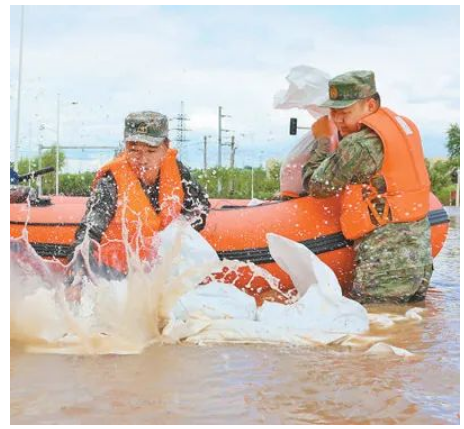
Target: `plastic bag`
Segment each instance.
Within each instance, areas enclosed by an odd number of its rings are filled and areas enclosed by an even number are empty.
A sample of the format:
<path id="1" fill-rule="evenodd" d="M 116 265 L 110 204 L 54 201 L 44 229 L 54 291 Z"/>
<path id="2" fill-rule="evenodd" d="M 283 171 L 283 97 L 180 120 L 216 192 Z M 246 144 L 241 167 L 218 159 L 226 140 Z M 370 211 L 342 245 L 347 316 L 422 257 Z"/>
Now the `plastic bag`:
<path id="1" fill-rule="evenodd" d="M 296 146 L 295 145 L 282 163 L 280 171 L 280 191 L 281 195 L 297 196 L 304 191 L 303 184 L 303 168 L 309 158 L 310 153 L 316 142 L 312 130 L 303 136 Z"/>
<path id="2" fill-rule="evenodd" d="M 279 91 L 274 97 L 274 108 L 279 109 L 286 109 L 297 108 L 307 110 L 315 119 L 328 113 L 328 109 L 317 106 L 326 100 L 328 96 L 328 83 L 330 76 L 325 72 L 316 68 L 308 66 L 301 65 L 291 69 L 286 78 L 289 83 L 288 89 Z"/>
<path id="3" fill-rule="evenodd" d="M 296 108 L 305 110 L 309 113 L 308 123 L 312 122 L 311 119 L 316 119 L 324 115 L 328 114 L 328 109 L 317 106 L 327 99 L 328 95 L 328 83 L 330 76 L 325 72 L 321 70 L 310 66 L 301 65 L 291 69 L 286 78 L 289 84 L 288 90 L 279 91 L 274 97 L 274 108 L 279 109 L 287 109 Z M 308 131 L 298 142 L 283 161 L 280 172 L 280 189 L 282 195 L 291 195 L 296 196 L 303 192 L 303 176 L 302 178 L 303 167 L 308 160 L 310 152 L 315 144 L 315 140 L 312 131 Z"/>

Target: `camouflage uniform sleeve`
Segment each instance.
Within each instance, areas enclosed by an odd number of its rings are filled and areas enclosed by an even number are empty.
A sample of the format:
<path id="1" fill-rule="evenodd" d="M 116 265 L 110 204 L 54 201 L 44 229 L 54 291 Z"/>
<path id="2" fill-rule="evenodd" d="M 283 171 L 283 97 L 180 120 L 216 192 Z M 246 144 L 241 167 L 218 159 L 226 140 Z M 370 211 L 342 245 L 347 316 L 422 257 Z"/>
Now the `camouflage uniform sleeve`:
<path id="1" fill-rule="evenodd" d="M 206 226 L 206 219 L 210 208 L 210 204 L 207 195 L 199 184 L 192 177 L 189 169 L 180 162 L 178 162 L 181 174 L 183 188 L 185 196 L 182 213 L 191 224 L 197 231 L 201 231 Z"/>
<path id="2" fill-rule="evenodd" d="M 324 145 L 318 145 L 316 138 L 311 144 L 312 148 L 307 161 L 303 168 L 302 175 L 303 173 L 303 187 L 307 191 L 309 182 L 311 178 L 315 171 L 325 159 L 329 156 L 329 152 L 320 147 Z"/>
<path id="3" fill-rule="evenodd" d="M 355 133 L 351 134 L 342 139 L 336 151 L 321 162 L 307 182 L 307 188 L 309 195 L 322 198 L 332 196 L 338 193 L 348 184 L 365 183 L 381 168 L 383 160 L 383 146 L 378 134 L 367 128 Z"/>
<path id="4" fill-rule="evenodd" d="M 90 238 L 100 243 L 102 236 L 115 214 L 117 206 L 117 186 L 114 178 L 110 173 L 98 181 L 91 194 L 87 202 L 87 206 L 85 214 L 75 235 L 75 240 L 74 247 L 80 244 L 84 239 L 87 230 Z"/>

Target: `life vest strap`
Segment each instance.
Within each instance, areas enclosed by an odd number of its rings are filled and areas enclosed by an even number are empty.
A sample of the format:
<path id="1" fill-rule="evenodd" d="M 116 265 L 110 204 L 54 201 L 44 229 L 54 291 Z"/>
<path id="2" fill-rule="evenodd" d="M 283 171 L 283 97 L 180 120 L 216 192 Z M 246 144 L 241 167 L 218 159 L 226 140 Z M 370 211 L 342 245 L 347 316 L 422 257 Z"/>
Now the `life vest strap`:
<path id="1" fill-rule="evenodd" d="M 390 222 L 389 216 L 390 212 L 390 207 L 386 198 L 385 200 L 385 204 L 384 209 L 382 215 L 380 215 L 377 209 L 373 203 L 373 200 L 378 197 L 378 195 L 372 199 L 366 199 L 366 203 L 368 207 L 370 212 L 378 224 L 378 225 L 383 226 Z"/>

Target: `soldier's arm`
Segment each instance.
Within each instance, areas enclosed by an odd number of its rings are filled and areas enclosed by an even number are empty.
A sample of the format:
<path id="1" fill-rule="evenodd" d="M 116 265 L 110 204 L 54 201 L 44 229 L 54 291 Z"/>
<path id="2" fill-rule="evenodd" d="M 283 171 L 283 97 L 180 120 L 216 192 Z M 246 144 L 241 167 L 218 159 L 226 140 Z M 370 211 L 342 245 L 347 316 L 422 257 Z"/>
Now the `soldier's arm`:
<path id="1" fill-rule="evenodd" d="M 182 210 L 182 214 L 190 221 L 192 226 L 198 231 L 200 231 L 206 226 L 206 219 L 210 208 L 210 204 L 207 195 L 199 183 L 196 182 L 192 177 L 188 168 L 179 162 L 179 165 L 181 174 L 184 193 L 184 201 Z"/>
<path id="2" fill-rule="evenodd" d="M 343 139 L 336 151 L 325 159 L 316 169 L 306 184 L 306 188 L 310 196 L 325 198 L 332 196 L 340 192 L 347 184 L 365 183 L 380 169 L 383 161 L 383 147 L 380 138 L 372 131 L 368 129 L 364 129 L 357 133 L 350 134 Z"/>
<path id="3" fill-rule="evenodd" d="M 74 249 L 83 242 L 88 231 L 90 239 L 100 242 L 102 235 L 107 228 L 116 211 L 117 203 L 117 186 L 113 177 L 110 173 L 98 181 L 92 190 L 88 200 L 85 214 L 75 234 L 75 240 L 72 247 L 72 251 L 68 256 L 68 262 L 74 259 Z M 82 279 L 88 274 L 83 255 L 79 253 L 73 264 L 68 266 L 65 283 L 67 287 L 65 292 L 68 300 L 80 300 L 82 283 Z M 93 247 L 91 242 L 90 252 L 88 256 L 91 265 L 95 263 L 93 256 Z M 110 267 L 106 267 L 105 275 L 109 278 L 118 278 L 110 275 L 114 271 Z"/>
<path id="4" fill-rule="evenodd" d="M 100 243 L 102 236 L 115 214 L 117 206 L 117 186 L 114 178 L 110 173 L 101 178 L 93 189 L 87 203 L 86 211 L 75 235 L 75 239 L 74 248 L 84 240 L 87 230 L 90 238 Z"/>
<path id="5" fill-rule="evenodd" d="M 309 181 L 313 175 L 316 170 L 321 164 L 329 155 L 329 139 L 324 140 L 320 141 L 313 140 L 313 146 L 308 159 L 306 163 L 303 167 L 303 172 L 302 170 L 303 178 L 303 186 L 307 191 Z"/>

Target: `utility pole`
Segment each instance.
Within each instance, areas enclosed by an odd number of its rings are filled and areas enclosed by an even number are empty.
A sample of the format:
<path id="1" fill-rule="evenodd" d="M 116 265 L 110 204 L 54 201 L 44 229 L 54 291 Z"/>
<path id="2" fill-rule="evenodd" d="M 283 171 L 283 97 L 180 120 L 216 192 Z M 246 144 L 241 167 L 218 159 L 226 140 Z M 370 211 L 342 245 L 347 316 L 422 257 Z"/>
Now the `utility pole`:
<path id="1" fill-rule="evenodd" d="M 32 147 L 32 124 L 33 123 L 29 122 L 29 126 L 28 139 L 29 139 L 28 144 L 28 173 L 32 172 L 31 171 L 31 165 Z M 30 180 L 29 181 L 30 183 Z"/>
<path id="2" fill-rule="evenodd" d="M 225 145 L 222 141 L 222 133 L 225 132 L 229 132 L 229 130 L 223 129 L 222 126 L 222 118 L 229 117 L 231 116 L 229 115 L 223 115 L 222 112 L 222 106 L 218 106 L 218 160 L 217 164 L 218 168 L 222 167 L 222 146 Z M 222 189 L 222 184 L 221 179 L 222 178 L 218 177 L 217 187 L 218 195 L 218 197 Z"/>
<path id="3" fill-rule="evenodd" d="M 205 172 L 207 169 L 207 140 L 208 136 L 205 135 L 204 137 L 203 146 L 203 168 Z"/>
<path id="4" fill-rule="evenodd" d="M 457 169 L 457 179 L 456 194 L 455 203 L 458 208 L 460 205 L 460 169 Z"/>
<path id="5" fill-rule="evenodd" d="M 255 167 L 251 166 L 251 199 L 254 199 L 254 168 Z"/>
<path id="6" fill-rule="evenodd" d="M 38 149 L 38 168 L 39 170 L 42 169 L 42 153 L 43 145 L 40 143 L 39 142 Z M 42 188 L 42 176 L 38 176 L 38 196 L 41 196 L 43 191 Z"/>
<path id="7" fill-rule="evenodd" d="M 63 150 L 72 149 L 79 149 L 108 150 L 117 152 L 117 148 L 113 146 L 108 146 L 104 145 L 100 146 L 95 146 L 73 145 L 66 146 L 62 146 Z M 42 154 L 44 149 L 53 149 L 55 146 L 47 146 L 39 143 L 38 148 L 38 169 L 42 169 Z M 40 175 L 38 178 L 38 195 L 42 195 L 42 179 Z M 58 183 L 59 182 L 55 181 L 55 188 Z"/>
<path id="8" fill-rule="evenodd" d="M 60 116 L 61 106 L 61 98 L 60 93 L 57 93 L 57 115 L 56 119 L 57 123 L 56 124 L 56 142 L 55 165 L 55 195 L 59 195 L 59 180 L 60 162 L 59 164 L 60 156 L 60 130 L 61 120 Z M 54 129 L 45 125 L 47 124 L 41 124 L 39 129 L 44 130 L 45 128 Z M 75 101 L 68 103 L 71 105 L 76 105 L 79 103 Z M 43 144 L 41 148 L 44 148 Z"/>
<path id="9" fill-rule="evenodd" d="M 55 162 L 56 160 L 55 181 L 55 195 L 58 196 L 59 194 L 59 149 L 60 127 L 60 95 L 58 92 L 57 97 L 57 116 L 56 137 L 56 157 Z"/>
<path id="10" fill-rule="evenodd" d="M 222 160 L 222 116 L 223 118 L 222 111 L 222 106 L 219 106 L 218 109 L 218 159 L 217 166 L 221 168 Z"/>
<path id="11" fill-rule="evenodd" d="M 235 135 L 231 136 L 230 147 L 231 148 L 230 153 L 230 169 L 234 169 L 235 163 L 235 153 L 236 149 L 235 142 Z M 235 189 L 235 179 L 234 175 L 230 175 L 229 189 L 229 193 L 230 195 L 234 195 Z"/>
<path id="12" fill-rule="evenodd" d="M 179 153 L 179 158 L 182 158 L 183 143 L 189 141 L 186 137 L 186 131 L 190 131 L 185 127 L 185 122 L 190 120 L 187 115 L 184 114 L 184 103 L 185 102 L 181 101 L 181 109 L 180 113 L 175 118 L 177 121 L 177 127 L 173 129 L 177 131 L 177 136 L 175 140 L 174 140 L 177 144 L 178 149 Z"/>
<path id="13" fill-rule="evenodd" d="M 233 169 L 235 165 L 235 154 L 236 150 L 235 141 L 235 136 L 231 136 L 231 140 L 230 145 L 231 149 L 230 154 L 230 168 Z"/>
<path id="14" fill-rule="evenodd" d="M 21 100 L 22 67 L 23 59 L 23 44 L 24 22 L 24 10 L 25 6 L 21 6 L 20 34 L 19 60 L 18 82 L 17 95 L 17 103 L 16 122 L 15 150 L 14 152 L 15 162 L 14 164 L 16 172 L 18 168 L 19 156 L 19 144 L 20 122 Z"/>

